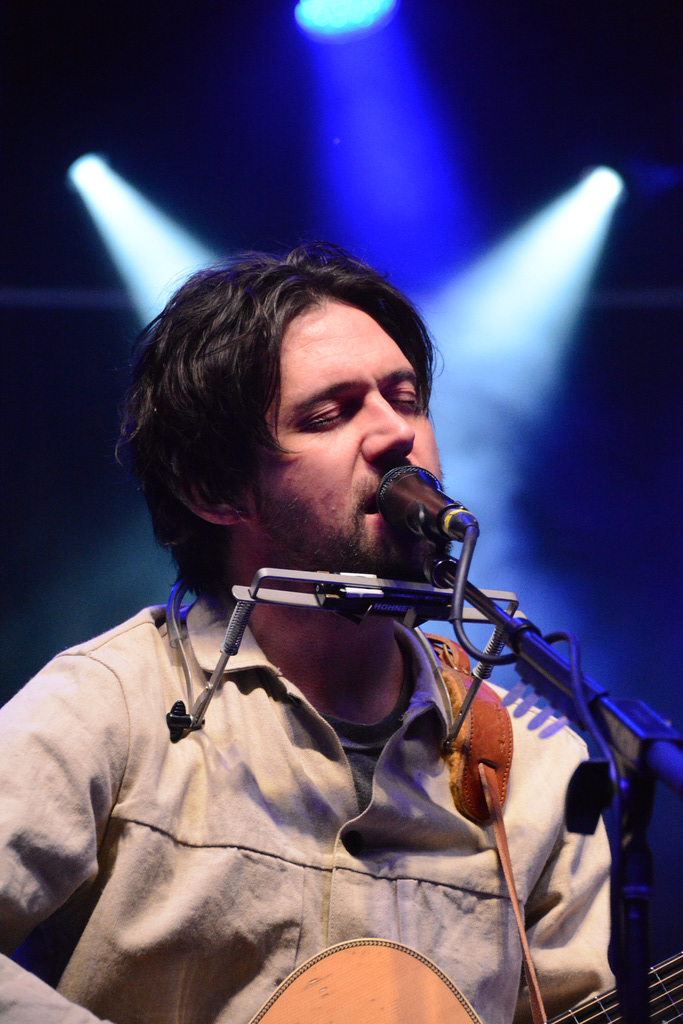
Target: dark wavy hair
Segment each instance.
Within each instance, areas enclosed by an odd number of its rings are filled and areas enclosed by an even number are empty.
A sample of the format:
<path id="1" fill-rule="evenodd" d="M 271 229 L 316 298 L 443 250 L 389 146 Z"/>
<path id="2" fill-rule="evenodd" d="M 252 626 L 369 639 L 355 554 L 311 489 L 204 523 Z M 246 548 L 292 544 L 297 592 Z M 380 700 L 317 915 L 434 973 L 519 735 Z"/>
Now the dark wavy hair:
<path id="1" fill-rule="evenodd" d="M 434 353 L 427 329 L 413 305 L 379 273 L 337 246 L 317 243 L 300 246 L 283 257 L 249 252 L 227 265 L 195 273 L 174 295 L 161 313 L 143 330 L 136 346 L 131 386 L 124 401 L 118 453 L 136 475 L 150 509 L 157 542 L 171 551 L 181 575 L 197 594 L 221 592 L 228 529 L 202 520 L 188 507 L 230 505 L 239 508 L 241 490 L 253 476 L 259 449 L 282 450 L 267 426 L 266 412 L 279 395 L 281 342 L 287 326 L 297 316 L 327 300 L 337 300 L 361 309 L 374 319 L 402 350 L 416 372 L 420 405 L 428 409 Z"/>

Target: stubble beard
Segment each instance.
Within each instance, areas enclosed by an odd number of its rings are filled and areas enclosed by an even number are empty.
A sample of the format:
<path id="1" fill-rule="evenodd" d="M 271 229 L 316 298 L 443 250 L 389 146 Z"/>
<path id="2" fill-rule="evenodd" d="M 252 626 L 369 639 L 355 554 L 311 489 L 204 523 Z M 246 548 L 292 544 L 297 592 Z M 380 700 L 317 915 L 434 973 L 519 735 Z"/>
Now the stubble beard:
<path id="1" fill-rule="evenodd" d="M 371 535 L 367 528 L 368 517 L 359 501 L 354 512 L 346 523 L 334 526 L 314 512 L 306 501 L 297 496 L 268 500 L 267 494 L 261 491 L 259 505 L 259 524 L 273 543 L 273 556 L 281 561 L 273 567 L 305 571 L 350 572 L 373 574 L 381 578 L 425 582 L 425 563 L 434 546 L 427 541 L 395 529 L 387 524 L 382 536 Z"/>

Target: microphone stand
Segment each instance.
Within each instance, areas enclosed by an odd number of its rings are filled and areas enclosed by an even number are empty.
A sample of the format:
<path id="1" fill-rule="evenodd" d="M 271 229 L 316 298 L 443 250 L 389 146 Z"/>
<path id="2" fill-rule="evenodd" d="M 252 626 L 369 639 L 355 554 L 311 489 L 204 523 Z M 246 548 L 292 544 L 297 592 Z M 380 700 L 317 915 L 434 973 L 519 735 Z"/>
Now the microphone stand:
<path id="1" fill-rule="evenodd" d="M 596 727 L 617 772 L 606 792 L 603 762 L 589 762 L 578 775 L 572 807 L 572 791 L 568 795 L 568 816 L 587 817 L 575 800 L 592 800 L 594 805 L 588 812 L 593 824 L 576 831 L 593 831 L 600 812 L 611 802 L 614 811 L 616 835 L 612 848 L 616 868 L 612 880 L 612 922 L 616 940 L 618 992 L 625 1024 L 643 1024 L 650 1019 L 647 980 L 649 964 L 648 945 L 649 906 L 652 884 L 652 858 L 647 839 L 647 829 L 652 812 L 656 780 L 660 780 L 683 797 L 683 737 L 639 699 L 612 699 L 604 688 L 579 671 L 578 682 L 583 695 L 575 694 L 576 670 L 557 652 L 530 621 L 513 618 L 469 582 L 465 586 L 465 599 L 494 625 L 515 656 L 515 672 L 581 729 Z M 581 710 L 582 706 L 589 713 L 592 723 Z"/>

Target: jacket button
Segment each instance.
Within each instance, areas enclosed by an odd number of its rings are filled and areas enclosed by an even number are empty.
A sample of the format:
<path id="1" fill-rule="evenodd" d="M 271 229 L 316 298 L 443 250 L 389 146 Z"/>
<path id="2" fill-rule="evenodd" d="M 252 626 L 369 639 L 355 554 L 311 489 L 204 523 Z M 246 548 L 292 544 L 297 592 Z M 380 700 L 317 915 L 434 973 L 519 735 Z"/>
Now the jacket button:
<path id="1" fill-rule="evenodd" d="M 355 857 L 359 856 L 362 851 L 364 843 L 361 833 L 355 830 L 351 830 L 342 837 L 342 842 L 345 848 L 350 855 Z"/>

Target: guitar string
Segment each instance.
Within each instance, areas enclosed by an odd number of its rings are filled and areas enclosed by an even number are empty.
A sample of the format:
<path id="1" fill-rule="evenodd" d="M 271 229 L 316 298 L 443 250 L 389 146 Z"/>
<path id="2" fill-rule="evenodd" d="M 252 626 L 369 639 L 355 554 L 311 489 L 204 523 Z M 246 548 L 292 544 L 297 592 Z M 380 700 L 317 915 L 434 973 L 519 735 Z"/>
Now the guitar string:
<path id="1" fill-rule="evenodd" d="M 681 988 L 680 984 L 671 989 L 671 983 L 683 977 L 683 954 L 679 954 L 653 968 L 649 973 L 649 977 L 653 979 L 648 985 L 648 990 L 651 994 L 658 988 L 665 988 L 665 993 L 660 992 L 655 996 L 651 996 L 651 1003 L 671 995 L 671 993 Z M 613 989 L 604 993 L 595 1000 L 602 1003 L 611 997 L 612 1001 L 605 1009 L 605 1013 L 618 1008 L 617 990 Z M 587 1016 L 582 1024 L 588 1024 L 593 1018 Z M 672 999 L 669 1004 L 677 1006 L 679 1002 Z M 672 968 L 668 974 L 663 973 L 668 968 Z M 558 1024 L 563 1018 L 557 1018 Z M 589 1009 L 592 1003 L 584 1008 Z M 571 1010 L 567 1017 L 572 1015 Z"/>
<path id="2" fill-rule="evenodd" d="M 651 973 L 657 979 L 648 985 L 648 992 L 653 993 L 658 989 L 664 988 L 664 992 L 660 991 L 650 997 L 650 1007 L 652 1015 L 659 1012 L 678 1008 L 683 1005 L 683 999 L 678 996 L 674 998 L 674 994 L 679 992 L 683 986 L 679 984 L 671 988 L 669 983 L 680 978 L 683 974 L 683 969 L 679 966 L 668 975 L 659 976 L 663 969 L 675 963 L 679 964 L 682 957 L 678 956 L 654 968 Z M 606 1018 L 612 1024 L 618 1024 L 622 1020 L 616 995 L 616 990 L 612 989 L 596 999 L 584 1009 L 588 1012 L 596 1002 L 601 1006 L 600 1011 L 593 1013 L 589 1016 L 585 1016 L 580 1008 L 553 1019 L 552 1024 L 563 1024 L 563 1022 L 574 1020 L 578 1024 L 586 1024 Z M 683 1014 L 677 1012 L 679 1019 Z M 616 1011 L 617 1016 L 611 1016 Z M 661 1003 L 659 1007 L 655 1005 Z"/>
<path id="3" fill-rule="evenodd" d="M 617 1001 L 605 1006 L 599 998 L 597 1002 L 601 1007 L 600 1011 L 593 1013 L 589 1016 L 585 1016 L 581 1010 L 568 1012 L 565 1016 L 554 1018 L 552 1024 L 561 1024 L 566 1021 L 574 1021 L 578 1024 L 590 1024 L 594 1021 L 605 1020 L 612 1024 L 619 1024 L 623 1020 Z M 676 1011 L 676 1017 L 666 1017 L 667 1022 L 683 1018 L 683 1013 L 679 1011 L 683 1004 L 683 1000 L 667 998 L 664 994 L 660 994 L 650 1002 L 650 1019 L 656 1022 L 659 1014 L 667 1014 L 674 1010 Z M 661 1005 L 657 1006 L 658 1001 Z"/>
<path id="4" fill-rule="evenodd" d="M 574 1018 L 577 1024 L 589 1024 L 600 1019 L 606 1020 L 613 1024 L 620 1024 L 622 1018 L 617 998 L 613 998 L 610 1003 L 606 1003 L 605 997 L 615 997 L 615 989 L 596 999 L 602 1010 L 589 1016 L 579 1015 L 581 1011 L 568 1013 L 567 1018 L 556 1018 L 552 1024 L 560 1024 L 561 1020 Z M 683 1014 L 677 1011 L 683 1004 L 683 998 L 673 996 L 683 987 L 679 985 L 674 988 L 659 992 L 650 998 L 649 1003 L 651 1019 L 656 1019 L 658 1014 L 667 1013 L 673 1010 L 677 1010 L 676 1018 L 668 1018 L 671 1020 L 680 1019 Z M 655 983 L 649 986 L 650 992 L 660 984 Z"/>
<path id="5" fill-rule="evenodd" d="M 616 1002 L 607 1007 L 602 1007 L 602 1000 L 597 1000 L 601 1007 L 600 1011 L 589 1016 L 585 1016 L 580 1009 L 576 1011 L 570 1011 L 562 1016 L 553 1018 L 552 1024 L 563 1024 L 572 1020 L 577 1024 L 590 1024 L 594 1021 L 607 1021 L 611 1024 L 620 1024 L 622 1017 Z M 655 1022 L 660 1019 L 667 1024 L 675 1020 L 683 1019 L 683 1014 L 680 1010 L 683 1005 L 683 1000 L 677 999 L 675 1000 L 667 1000 L 665 1004 L 657 1008 L 651 1002 L 649 1019 Z M 675 1017 L 658 1018 L 658 1014 L 669 1013 L 673 1010 L 677 1011 Z M 661 1000 L 664 996 L 660 995 L 656 999 Z"/>

